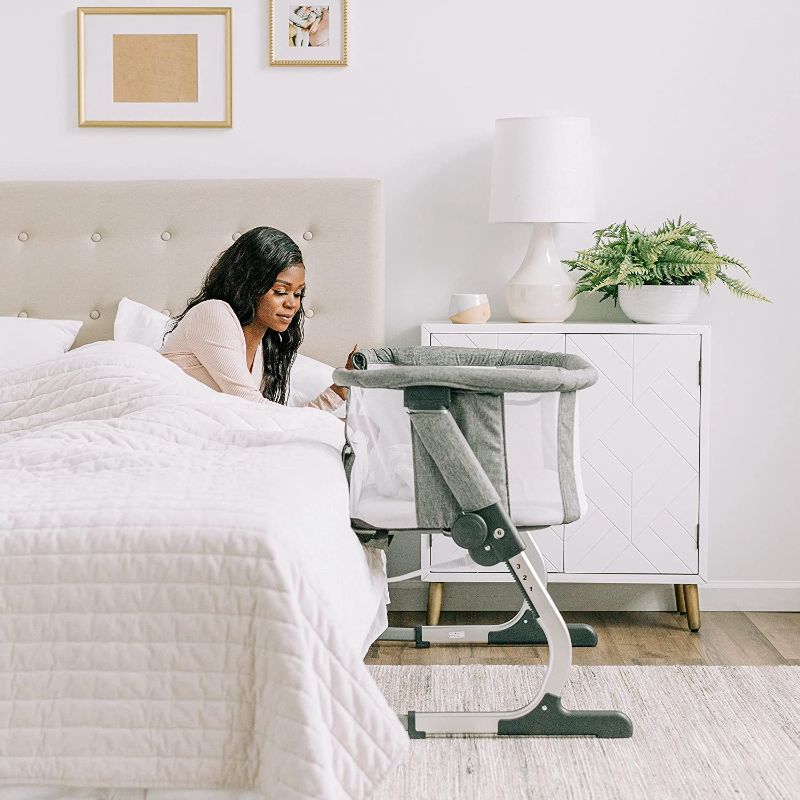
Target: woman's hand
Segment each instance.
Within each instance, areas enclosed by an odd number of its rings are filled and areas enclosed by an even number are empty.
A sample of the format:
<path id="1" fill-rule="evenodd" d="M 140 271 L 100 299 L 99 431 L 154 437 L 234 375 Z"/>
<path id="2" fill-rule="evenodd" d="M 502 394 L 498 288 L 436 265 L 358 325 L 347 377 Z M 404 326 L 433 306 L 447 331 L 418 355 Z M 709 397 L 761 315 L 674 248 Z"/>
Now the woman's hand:
<path id="1" fill-rule="evenodd" d="M 345 365 L 345 369 L 350 370 L 354 369 L 353 362 L 353 355 L 358 349 L 359 344 L 355 344 L 348 356 Z M 347 388 L 334 384 L 330 388 L 344 400 L 347 398 Z"/>
<path id="2" fill-rule="evenodd" d="M 353 362 L 353 356 L 358 350 L 359 345 L 357 343 L 349 354 L 344 368 L 350 370 L 354 369 Z"/>

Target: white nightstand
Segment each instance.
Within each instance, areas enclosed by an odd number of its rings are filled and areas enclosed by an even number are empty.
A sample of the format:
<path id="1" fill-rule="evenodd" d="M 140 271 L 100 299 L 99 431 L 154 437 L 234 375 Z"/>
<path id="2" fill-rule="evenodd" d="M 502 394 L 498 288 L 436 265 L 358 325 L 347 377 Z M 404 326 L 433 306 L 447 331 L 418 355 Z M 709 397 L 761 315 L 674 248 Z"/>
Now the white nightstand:
<path id="1" fill-rule="evenodd" d="M 541 350 L 578 353 L 594 365 L 600 374 L 597 384 L 578 395 L 583 480 L 590 511 L 575 523 L 548 528 L 534 534 L 547 563 L 550 582 L 574 583 L 674 583 L 679 611 L 687 610 L 689 629 L 698 630 L 700 621 L 697 585 L 707 580 L 709 404 L 706 376 L 709 362 L 710 330 L 708 326 L 582 323 L 457 325 L 447 322 L 423 323 L 420 340 L 424 346 L 443 346 Z M 435 534 L 422 537 L 421 567 L 423 580 L 429 581 L 429 624 L 437 624 L 445 582 L 511 581 L 503 565 L 470 573 L 438 566 L 463 555 L 447 536 Z"/>

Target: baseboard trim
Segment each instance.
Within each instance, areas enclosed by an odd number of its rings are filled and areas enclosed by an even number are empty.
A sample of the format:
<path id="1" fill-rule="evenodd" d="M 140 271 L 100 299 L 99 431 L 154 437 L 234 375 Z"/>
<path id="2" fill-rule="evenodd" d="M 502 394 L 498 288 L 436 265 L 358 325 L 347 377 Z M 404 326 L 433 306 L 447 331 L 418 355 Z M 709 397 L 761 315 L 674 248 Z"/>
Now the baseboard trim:
<path id="1" fill-rule="evenodd" d="M 632 584 L 580 584 L 550 583 L 549 589 L 558 607 L 564 611 L 675 611 L 674 589 L 672 585 Z M 712 581 L 700 586 L 700 611 L 769 611 L 800 612 L 800 581 Z M 471 584 L 447 583 L 445 587 L 443 609 L 454 611 L 513 611 L 520 607 L 520 595 L 516 587 L 510 584 L 491 583 Z M 395 611 L 424 611 L 427 605 L 427 582 L 408 581 L 390 587 L 391 603 L 389 609 Z"/>
<path id="2" fill-rule="evenodd" d="M 774 611 L 795 612 L 800 611 L 800 581 L 714 581 L 700 587 L 701 610 L 716 611 Z"/>

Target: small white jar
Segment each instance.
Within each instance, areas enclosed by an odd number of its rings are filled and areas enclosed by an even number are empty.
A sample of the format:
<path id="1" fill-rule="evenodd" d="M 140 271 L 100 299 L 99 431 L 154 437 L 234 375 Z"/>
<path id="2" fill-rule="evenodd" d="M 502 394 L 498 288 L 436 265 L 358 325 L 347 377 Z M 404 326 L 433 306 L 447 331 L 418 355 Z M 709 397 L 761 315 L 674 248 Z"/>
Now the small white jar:
<path id="1" fill-rule="evenodd" d="M 469 324 L 484 323 L 489 320 L 491 312 L 487 294 L 451 294 L 448 316 L 451 322 L 458 324 Z"/>

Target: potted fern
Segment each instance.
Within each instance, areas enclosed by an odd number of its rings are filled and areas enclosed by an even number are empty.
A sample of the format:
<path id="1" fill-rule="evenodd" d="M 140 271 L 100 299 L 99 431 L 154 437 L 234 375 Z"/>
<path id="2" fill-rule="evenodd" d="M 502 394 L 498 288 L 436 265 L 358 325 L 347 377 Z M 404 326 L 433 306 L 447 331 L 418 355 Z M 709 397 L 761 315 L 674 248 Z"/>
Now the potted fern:
<path id="1" fill-rule="evenodd" d="M 573 294 L 595 291 L 619 304 L 626 315 L 635 322 L 660 323 L 683 323 L 696 309 L 701 285 L 707 293 L 716 279 L 725 284 L 734 295 L 769 302 L 768 298 L 727 272 L 730 267 L 739 267 L 749 278 L 750 272 L 742 262 L 720 253 L 713 237 L 692 222 L 683 222 L 681 218 L 676 221 L 668 220 L 652 232 L 630 227 L 625 221 L 594 232 L 595 242 L 591 248 L 579 250 L 576 257 L 562 262 L 572 270 L 583 270 Z"/>

